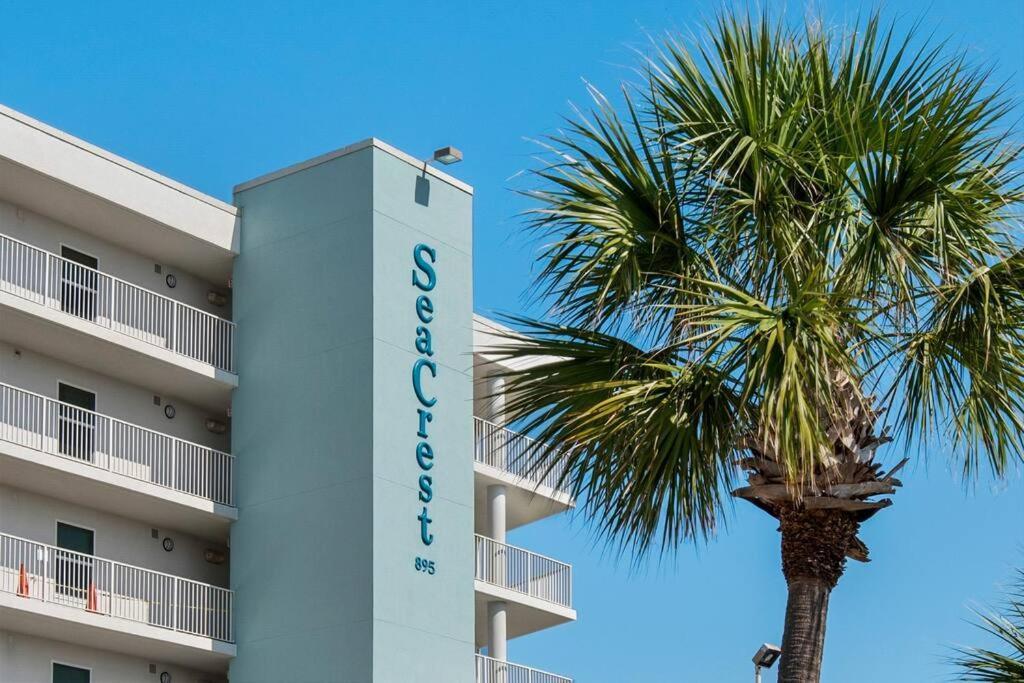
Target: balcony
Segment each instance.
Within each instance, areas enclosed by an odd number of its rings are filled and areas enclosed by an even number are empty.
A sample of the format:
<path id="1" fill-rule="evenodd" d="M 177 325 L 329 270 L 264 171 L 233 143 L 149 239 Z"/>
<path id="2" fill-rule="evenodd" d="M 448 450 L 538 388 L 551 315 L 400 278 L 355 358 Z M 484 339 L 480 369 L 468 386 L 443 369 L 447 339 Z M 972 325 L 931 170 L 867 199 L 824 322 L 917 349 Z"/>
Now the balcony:
<path id="1" fill-rule="evenodd" d="M 550 472 L 534 468 L 538 455 L 538 442 L 527 436 L 500 426 L 479 417 L 474 417 L 474 455 L 476 510 L 486 510 L 486 488 L 492 485 L 505 485 L 508 489 L 507 528 L 512 529 L 551 515 L 558 514 L 574 506 L 571 492 L 558 484 L 563 472 L 560 462 Z M 478 520 L 476 532 L 483 532 L 482 520 Z"/>
<path id="2" fill-rule="evenodd" d="M 508 605 L 508 637 L 512 638 L 577 619 L 572 604 L 572 566 L 538 554 L 482 536 L 476 535 L 475 572 L 477 641 L 481 646 L 486 640 L 487 602 L 504 600 Z"/>
<path id="3" fill-rule="evenodd" d="M 233 480 L 234 458 L 230 454 L 0 383 L 0 480 L 47 495 L 60 493 L 63 499 L 203 535 L 221 535 L 235 517 Z M 116 496 L 109 495 L 116 486 Z"/>
<path id="4" fill-rule="evenodd" d="M 477 653 L 476 658 L 476 683 L 573 683 L 573 679 L 504 661 L 496 660 Z"/>
<path id="5" fill-rule="evenodd" d="M 185 304 L 9 237 L 0 234 L 0 305 L 6 307 L 4 333 L 15 342 L 111 374 L 151 381 L 156 387 L 182 383 L 187 391 L 189 380 L 158 374 L 151 364 L 139 360 L 136 356 L 154 358 L 179 370 L 184 370 L 224 384 L 215 405 L 222 404 L 235 383 L 234 323 Z M 113 354 L 96 343 L 97 339 L 116 344 L 133 352 Z M 40 321 L 54 323 L 75 334 L 54 335 L 52 327 L 40 325 Z M 191 384 L 201 383 L 192 377 Z"/>
<path id="6" fill-rule="evenodd" d="M 231 590 L 0 533 L 0 627 L 106 649 L 156 657 L 216 670 L 234 653 L 232 612 L 233 594 Z"/>

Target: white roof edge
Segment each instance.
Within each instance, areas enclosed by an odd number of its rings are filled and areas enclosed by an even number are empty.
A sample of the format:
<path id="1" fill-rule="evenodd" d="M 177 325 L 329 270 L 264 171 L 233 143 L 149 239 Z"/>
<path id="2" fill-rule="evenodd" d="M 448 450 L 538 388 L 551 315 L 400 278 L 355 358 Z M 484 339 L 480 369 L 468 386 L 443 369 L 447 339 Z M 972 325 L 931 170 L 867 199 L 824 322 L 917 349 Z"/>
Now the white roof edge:
<path id="1" fill-rule="evenodd" d="M 314 167 L 340 157 L 372 147 L 387 153 L 444 182 L 472 196 L 474 191 L 472 186 L 432 166 L 425 161 L 417 158 L 379 139 L 371 137 L 312 158 L 290 165 L 236 185 L 232 191 L 236 194 L 294 173 Z"/>
<path id="2" fill-rule="evenodd" d="M 509 359 L 498 356 L 491 345 L 497 340 L 502 345 L 508 345 L 516 336 L 520 336 L 525 342 L 527 338 L 512 329 L 474 311 L 473 318 L 474 353 L 481 355 L 488 364 L 493 364 L 512 370 L 516 370 L 544 365 L 560 359 L 553 356 L 538 356 L 530 358 L 521 358 Z M 505 335 L 511 335 L 511 339 Z"/>
<path id="3" fill-rule="evenodd" d="M 0 103 L 0 115 L 4 116 L 90 154 L 110 163 L 114 164 L 159 184 L 235 216 L 239 213 L 237 207 L 160 174 L 65 132 L 26 115 Z"/>

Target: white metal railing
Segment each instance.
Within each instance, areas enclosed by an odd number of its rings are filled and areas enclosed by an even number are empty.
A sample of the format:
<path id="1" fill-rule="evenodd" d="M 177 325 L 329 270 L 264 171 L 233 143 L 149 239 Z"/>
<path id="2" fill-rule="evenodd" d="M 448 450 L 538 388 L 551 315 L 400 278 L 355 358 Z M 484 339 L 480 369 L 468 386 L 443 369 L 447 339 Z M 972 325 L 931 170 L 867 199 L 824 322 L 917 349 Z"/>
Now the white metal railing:
<path id="1" fill-rule="evenodd" d="M 126 335 L 234 373 L 234 323 L 201 310 L 4 235 L 0 235 L 0 289 L 47 307 L 56 309 Z"/>
<path id="2" fill-rule="evenodd" d="M 573 683 L 573 679 L 512 663 L 491 658 L 477 653 L 476 658 L 476 683 Z"/>
<path id="3" fill-rule="evenodd" d="M 509 589 L 543 600 L 567 607 L 572 607 L 572 566 L 518 547 L 502 543 L 481 535 L 476 535 L 476 556 L 475 579 Z"/>
<path id="4" fill-rule="evenodd" d="M 0 591 L 31 599 L 73 607 L 100 614 L 233 643 L 232 603 L 234 593 L 227 589 L 60 548 L 0 533 Z"/>
<path id="5" fill-rule="evenodd" d="M 64 457 L 105 470 L 227 505 L 234 505 L 233 471 L 235 458 L 230 454 L 84 409 L 5 384 L 0 383 L 0 439 L 52 455 Z"/>
<path id="6" fill-rule="evenodd" d="M 500 426 L 479 417 L 474 417 L 474 457 L 477 462 L 506 471 L 535 485 L 544 485 L 564 493 L 568 493 L 565 487 L 558 486 L 565 468 L 563 463 L 557 460 L 549 471 L 546 464 L 538 468 L 537 464 L 540 453 L 540 442 L 515 431 Z"/>

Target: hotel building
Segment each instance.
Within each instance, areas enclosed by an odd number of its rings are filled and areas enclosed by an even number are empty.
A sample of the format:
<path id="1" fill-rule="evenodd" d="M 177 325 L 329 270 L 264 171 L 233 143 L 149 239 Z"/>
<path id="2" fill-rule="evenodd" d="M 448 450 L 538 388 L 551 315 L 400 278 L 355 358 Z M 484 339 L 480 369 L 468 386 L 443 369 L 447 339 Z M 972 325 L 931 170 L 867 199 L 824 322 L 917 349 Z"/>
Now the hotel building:
<path id="1" fill-rule="evenodd" d="M 573 679 L 534 669 L 510 656 L 508 641 L 576 619 L 571 565 L 507 543 L 506 532 L 572 507 L 554 472 L 543 477 L 529 467 L 533 444 L 504 425 L 502 361 L 493 354 L 498 326 L 472 313 L 472 188 L 377 139 L 368 140 L 236 186 L 232 203 L 207 196 L 9 109 L 0 108 L 0 681 L 6 683 L 564 683 Z"/>

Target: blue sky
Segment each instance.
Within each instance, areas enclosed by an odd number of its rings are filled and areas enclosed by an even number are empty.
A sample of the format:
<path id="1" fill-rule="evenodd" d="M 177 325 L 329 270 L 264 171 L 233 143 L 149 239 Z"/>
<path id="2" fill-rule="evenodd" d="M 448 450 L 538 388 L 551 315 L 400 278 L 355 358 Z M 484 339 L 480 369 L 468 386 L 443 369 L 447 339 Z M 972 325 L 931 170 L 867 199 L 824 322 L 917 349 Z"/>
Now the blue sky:
<path id="1" fill-rule="evenodd" d="M 609 91 L 629 77 L 635 49 L 646 47 L 649 34 L 692 29 L 718 4 L 694 0 L 683 2 L 427 2 L 235 3 L 17 3 L 0 3 L 6 37 L 0 43 L 0 102 L 226 200 L 234 183 L 372 135 L 422 156 L 447 143 L 463 148 L 467 159 L 452 171 L 476 187 L 476 302 L 479 312 L 520 311 L 531 272 L 532 249 L 518 233 L 524 200 L 513 193 L 536 148 L 527 140 L 555 129 L 573 101 L 585 103 L 583 78 Z M 752 507 L 736 507 L 720 536 L 704 547 L 683 547 L 676 558 L 635 569 L 594 544 L 585 519 L 555 519 L 512 533 L 512 541 L 574 563 L 580 622 L 511 642 L 511 659 L 575 677 L 582 683 L 749 681 L 751 654 L 762 641 L 779 641 L 786 589 L 779 569 L 776 524 Z M 967 622 L 969 605 L 993 601 L 1014 564 L 1024 564 L 1024 476 L 965 487 L 940 449 L 907 472 L 896 505 L 866 525 L 863 534 L 875 560 L 869 565 L 852 564 L 833 596 L 823 680 L 831 682 L 947 680 L 946 644 L 979 640 Z M 1018 98 L 1024 93 L 1024 3 L 1019 0 L 888 1 L 888 15 L 918 20 L 996 67 Z M 859 5 L 835 0 L 819 5 L 834 23 L 855 16 Z M 805 2 L 789 2 L 791 14 L 802 12 Z M 887 457 L 897 459 L 899 444 L 892 444 Z"/>

